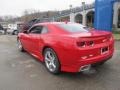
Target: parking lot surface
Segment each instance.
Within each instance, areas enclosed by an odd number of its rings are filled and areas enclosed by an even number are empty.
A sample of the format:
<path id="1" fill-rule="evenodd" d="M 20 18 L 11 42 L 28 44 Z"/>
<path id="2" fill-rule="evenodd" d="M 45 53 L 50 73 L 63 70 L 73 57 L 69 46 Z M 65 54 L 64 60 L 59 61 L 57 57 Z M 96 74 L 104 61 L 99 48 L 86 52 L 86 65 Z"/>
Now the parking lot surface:
<path id="1" fill-rule="evenodd" d="M 18 51 L 16 41 L 16 36 L 6 35 L 0 35 L 0 90 L 120 90 L 120 42 L 118 41 L 116 41 L 115 46 L 115 52 L 113 58 L 106 63 L 102 66 L 96 68 L 91 71 L 93 72 L 85 73 L 66 73 L 64 72 L 56 76 L 49 73 L 41 62 L 37 61 L 37 60 L 27 53 L 22 53 Z"/>

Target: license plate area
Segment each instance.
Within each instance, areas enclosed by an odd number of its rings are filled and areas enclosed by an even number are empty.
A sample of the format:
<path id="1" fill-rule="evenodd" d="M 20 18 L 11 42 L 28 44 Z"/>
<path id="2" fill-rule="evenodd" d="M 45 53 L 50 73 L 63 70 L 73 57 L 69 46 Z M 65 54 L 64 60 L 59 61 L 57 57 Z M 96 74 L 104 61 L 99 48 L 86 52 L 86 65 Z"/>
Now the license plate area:
<path id="1" fill-rule="evenodd" d="M 109 52 L 109 47 L 105 47 L 101 48 L 101 54 L 105 54 Z"/>

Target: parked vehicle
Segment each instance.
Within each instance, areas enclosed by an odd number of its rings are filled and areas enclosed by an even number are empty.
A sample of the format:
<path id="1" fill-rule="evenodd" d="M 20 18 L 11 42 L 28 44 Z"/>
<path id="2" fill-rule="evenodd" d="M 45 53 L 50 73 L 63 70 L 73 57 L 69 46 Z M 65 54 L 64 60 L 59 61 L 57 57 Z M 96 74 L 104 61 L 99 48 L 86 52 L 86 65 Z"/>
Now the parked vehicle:
<path id="1" fill-rule="evenodd" d="M 5 31 L 2 25 L 0 25 L 0 34 L 5 34 Z"/>
<path id="2" fill-rule="evenodd" d="M 7 29 L 7 32 L 8 34 L 17 35 L 19 31 L 17 29 L 13 30 L 15 29 Z"/>
<path id="3" fill-rule="evenodd" d="M 76 23 L 58 22 L 51 22 L 47 23 L 39 23 L 34 25 L 28 30 L 24 30 L 18 34 L 18 47 L 20 51 L 26 51 L 28 52 L 39 60 L 46 63 L 45 64 L 45 65 L 48 71 L 54 74 L 56 74 L 60 72 L 60 71 L 73 72 L 79 72 L 87 70 L 93 65 L 99 65 L 103 64 L 113 56 L 114 48 L 114 40 L 112 34 L 112 33 L 104 31 L 93 30 L 89 30 L 84 26 Z"/>
<path id="4" fill-rule="evenodd" d="M 52 20 L 48 18 L 45 18 L 41 19 L 38 18 L 31 20 L 28 22 L 24 24 L 25 29 L 27 29 L 31 28 L 34 24 L 46 22 L 51 22 Z"/>
<path id="5" fill-rule="evenodd" d="M 0 34 L 5 34 L 5 31 L 4 30 L 0 30 Z"/>

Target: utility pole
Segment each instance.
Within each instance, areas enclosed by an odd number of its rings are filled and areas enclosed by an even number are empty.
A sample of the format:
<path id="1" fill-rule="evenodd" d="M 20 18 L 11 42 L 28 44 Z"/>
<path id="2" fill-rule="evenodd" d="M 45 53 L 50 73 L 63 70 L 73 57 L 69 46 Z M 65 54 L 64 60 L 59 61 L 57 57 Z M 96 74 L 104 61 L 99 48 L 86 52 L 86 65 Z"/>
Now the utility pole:
<path id="1" fill-rule="evenodd" d="M 70 22 L 75 22 L 75 15 L 73 10 L 73 6 L 72 5 L 68 6 L 70 7 Z"/>
<path id="2" fill-rule="evenodd" d="M 82 23 L 83 22 L 82 24 L 86 26 L 86 13 L 85 6 L 85 2 L 82 2 L 83 15 Z"/>

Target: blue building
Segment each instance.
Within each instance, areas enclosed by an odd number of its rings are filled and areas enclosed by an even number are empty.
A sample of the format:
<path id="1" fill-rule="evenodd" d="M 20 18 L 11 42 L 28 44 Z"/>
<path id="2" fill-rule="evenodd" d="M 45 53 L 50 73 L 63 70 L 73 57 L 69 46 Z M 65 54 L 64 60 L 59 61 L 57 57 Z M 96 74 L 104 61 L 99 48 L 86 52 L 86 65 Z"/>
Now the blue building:
<path id="1" fill-rule="evenodd" d="M 80 7 L 72 8 L 72 7 L 68 10 L 64 10 L 59 12 L 59 14 L 54 17 L 54 20 L 57 21 L 63 21 L 67 20 L 68 21 L 82 23 L 80 24 L 86 25 L 92 27 L 94 27 L 94 23 L 95 23 L 94 21 L 95 17 L 94 19 L 95 13 L 95 3 L 89 4 L 82 3 L 82 6 Z M 113 26 L 117 28 L 120 28 L 120 0 L 116 0 L 118 1 L 114 2 L 111 8 L 112 8 L 112 12 L 111 16 L 113 16 L 109 18 L 111 18 L 110 20 L 112 21 L 108 21 L 112 24 L 110 25 Z M 101 1 L 111 1 L 109 0 L 98 0 Z M 99 13 L 100 14 L 103 12 Z"/>
<path id="2" fill-rule="evenodd" d="M 120 19 L 119 21 L 120 17 L 120 0 L 96 0 L 95 3 L 95 18 L 94 27 L 99 30 L 113 31 L 112 30 L 113 25 L 114 27 L 118 27 L 119 29 L 120 25 Z"/>

